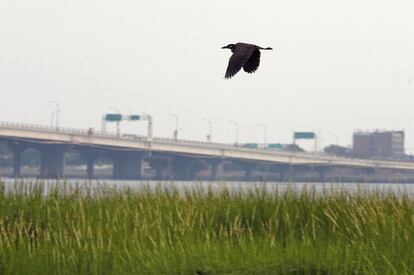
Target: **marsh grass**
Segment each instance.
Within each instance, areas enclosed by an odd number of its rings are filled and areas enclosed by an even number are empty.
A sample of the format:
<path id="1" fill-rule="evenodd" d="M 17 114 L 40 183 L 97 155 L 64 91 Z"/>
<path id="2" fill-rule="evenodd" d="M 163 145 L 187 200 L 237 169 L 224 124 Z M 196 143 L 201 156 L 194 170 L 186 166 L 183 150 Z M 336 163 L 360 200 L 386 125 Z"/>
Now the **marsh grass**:
<path id="1" fill-rule="evenodd" d="M 298 191 L 294 188 L 270 191 L 259 186 L 244 192 L 231 191 L 223 185 L 217 189 L 198 187 L 184 191 L 158 186 L 154 189 L 144 188 L 139 191 L 99 188 L 89 192 L 82 191 L 78 188 L 49 188 L 47 195 L 42 189 L 42 182 L 29 187 L 17 186 L 12 193 L 1 193 L 0 198 L 0 274 L 414 274 L 414 203 L 408 196 L 385 192 L 348 192 L 342 189 L 327 187 L 321 192 L 316 192 L 314 187 L 305 187 Z"/>

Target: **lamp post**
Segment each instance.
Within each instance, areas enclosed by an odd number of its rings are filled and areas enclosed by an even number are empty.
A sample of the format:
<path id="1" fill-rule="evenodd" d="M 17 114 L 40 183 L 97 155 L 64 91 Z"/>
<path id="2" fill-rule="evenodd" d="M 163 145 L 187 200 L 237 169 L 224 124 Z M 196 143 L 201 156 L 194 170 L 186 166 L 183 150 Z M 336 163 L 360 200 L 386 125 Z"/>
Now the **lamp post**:
<path id="1" fill-rule="evenodd" d="M 52 113 L 51 111 L 50 120 L 50 127 L 53 128 L 55 116 L 55 111 L 53 111 Z"/>
<path id="2" fill-rule="evenodd" d="M 206 119 L 201 119 L 204 121 L 208 123 L 209 127 L 209 131 L 207 136 L 206 137 L 208 142 L 211 142 L 212 140 L 212 122 L 210 120 Z"/>
<path id="3" fill-rule="evenodd" d="M 264 132 L 264 146 L 266 149 L 267 145 L 267 126 L 262 124 L 257 124 L 257 126 L 259 126 L 263 128 Z"/>
<path id="4" fill-rule="evenodd" d="M 120 136 L 120 121 L 118 121 L 116 122 L 117 128 L 117 136 Z M 116 108 L 112 107 L 109 108 L 113 110 L 114 110 L 119 114 L 121 114 L 120 110 Z"/>
<path id="5" fill-rule="evenodd" d="M 148 122 L 147 137 L 149 141 L 152 141 L 153 131 L 153 119 L 151 115 L 144 113 L 143 113 L 141 117 L 143 120 L 147 120 Z"/>
<path id="6" fill-rule="evenodd" d="M 53 118 L 55 115 L 56 130 L 60 129 L 59 128 L 59 119 L 60 107 L 58 102 L 51 100 L 50 103 L 54 104 L 56 109 L 54 110 L 56 111 L 52 112 L 51 117 L 51 125 L 53 128 Z"/>
<path id="7" fill-rule="evenodd" d="M 321 132 L 319 130 L 315 129 L 312 130 L 315 132 L 316 132 L 315 143 L 315 152 L 318 152 L 319 150 L 322 146 L 322 139 Z"/>
<path id="8" fill-rule="evenodd" d="M 293 141 L 292 140 L 293 144 L 296 144 L 295 131 L 292 127 L 288 127 L 286 128 L 292 131 L 292 139 Z"/>
<path id="9" fill-rule="evenodd" d="M 232 120 L 228 121 L 233 124 L 235 127 L 236 132 L 235 133 L 235 145 L 238 146 L 239 132 L 239 124 L 236 122 Z"/>
<path id="10" fill-rule="evenodd" d="M 175 114 L 171 113 L 168 115 L 172 116 L 175 120 L 175 129 L 173 133 L 173 136 L 176 141 L 178 138 L 178 116 Z"/>

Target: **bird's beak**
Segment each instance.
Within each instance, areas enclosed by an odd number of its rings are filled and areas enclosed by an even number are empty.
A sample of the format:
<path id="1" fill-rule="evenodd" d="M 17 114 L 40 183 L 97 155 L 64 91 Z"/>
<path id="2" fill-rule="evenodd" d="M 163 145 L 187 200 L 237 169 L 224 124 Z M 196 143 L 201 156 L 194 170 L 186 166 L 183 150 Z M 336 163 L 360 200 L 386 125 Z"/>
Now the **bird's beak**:
<path id="1" fill-rule="evenodd" d="M 228 49 L 230 47 L 226 46 L 224 46 L 220 49 Z"/>

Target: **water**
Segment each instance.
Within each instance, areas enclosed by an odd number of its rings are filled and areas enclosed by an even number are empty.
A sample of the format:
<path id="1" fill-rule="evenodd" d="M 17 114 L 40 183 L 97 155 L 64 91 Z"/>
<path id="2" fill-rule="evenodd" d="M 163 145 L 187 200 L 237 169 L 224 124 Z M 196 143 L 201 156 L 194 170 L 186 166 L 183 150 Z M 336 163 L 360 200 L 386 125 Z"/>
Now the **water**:
<path id="1" fill-rule="evenodd" d="M 163 190 L 177 190 L 180 192 L 189 192 L 196 189 L 200 192 L 207 192 L 208 190 L 219 191 L 225 189 L 232 193 L 247 193 L 252 190 L 257 189 L 264 190 L 270 193 L 282 193 L 288 190 L 300 193 L 306 188 L 314 190 L 319 194 L 323 195 L 327 194 L 331 191 L 344 191 L 351 194 L 356 192 L 373 193 L 391 193 L 398 196 L 405 195 L 414 198 L 414 184 L 376 183 L 319 183 L 289 182 L 253 182 L 231 181 L 157 181 L 146 180 L 144 181 L 108 180 L 82 180 L 76 179 L 54 180 L 40 179 L 31 178 L 23 179 L 1 178 L 0 182 L 4 184 L 4 192 L 7 194 L 18 192 L 30 193 L 34 190 L 40 190 L 45 196 L 53 190 L 57 190 L 67 193 L 76 192 L 80 194 L 91 195 L 97 194 L 99 190 L 126 191 L 126 190 L 136 192 L 147 190 L 155 191 L 160 188 Z"/>

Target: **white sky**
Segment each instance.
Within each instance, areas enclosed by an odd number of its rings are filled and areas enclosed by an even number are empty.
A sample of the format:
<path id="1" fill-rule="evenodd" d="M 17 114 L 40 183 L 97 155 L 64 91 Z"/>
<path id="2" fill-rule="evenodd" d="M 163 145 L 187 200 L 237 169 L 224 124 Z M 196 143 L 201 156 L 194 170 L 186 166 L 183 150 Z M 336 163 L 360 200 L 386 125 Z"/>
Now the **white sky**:
<path id="1" fill-rule="evenodd" d="M 266 124 L 268 128 L 268 142 L 290 142 L 292 133 L 288 127 L 298 130 L 319 130 L 325 144 L 336 142 L 333 133 L 338 134 L 341 145 L 349 145 L 353 129 L 405 129 L 408 151 L 414 152 L 414 0 L 350 0 L 346 1 L 324 0 L 263 1 L 221 0 L 202 1 L 186 0 L 167 1 L 53 0 L 1 0 L 0 8 L 0 120 L 41 124 L 50 124 L 50 114 L 54 108 L 50 100 L 59 102 L 62 110 L 60 122 L 62 126 L 83 128 L 92 127 L 99 128 L 102 113 L 113 112 L 109 107 L 116 107 L 124 113 L 150 113 L 154 118 L 154 135 L 171 137 L 175 122 L 169 112 L 179 115 L 180 138 L 204 140 L 208 126 L 201 118 L 213 120 L 213 141 L 233 142 L 235 133 L 231 120 L 240 123 L 240 142 L 262 142 L 263 130 L 256 123 Z M 219 47 L 236 42 L 246 42 L 273 47 L 275 51 L 263 52 L 261 65 L 256 74 L 250 75 L 242 72 L 229 81 L 223 79 L 230 52 Z M 123 132 L 145 134 L 146 124 L 124 124 Z"/>

